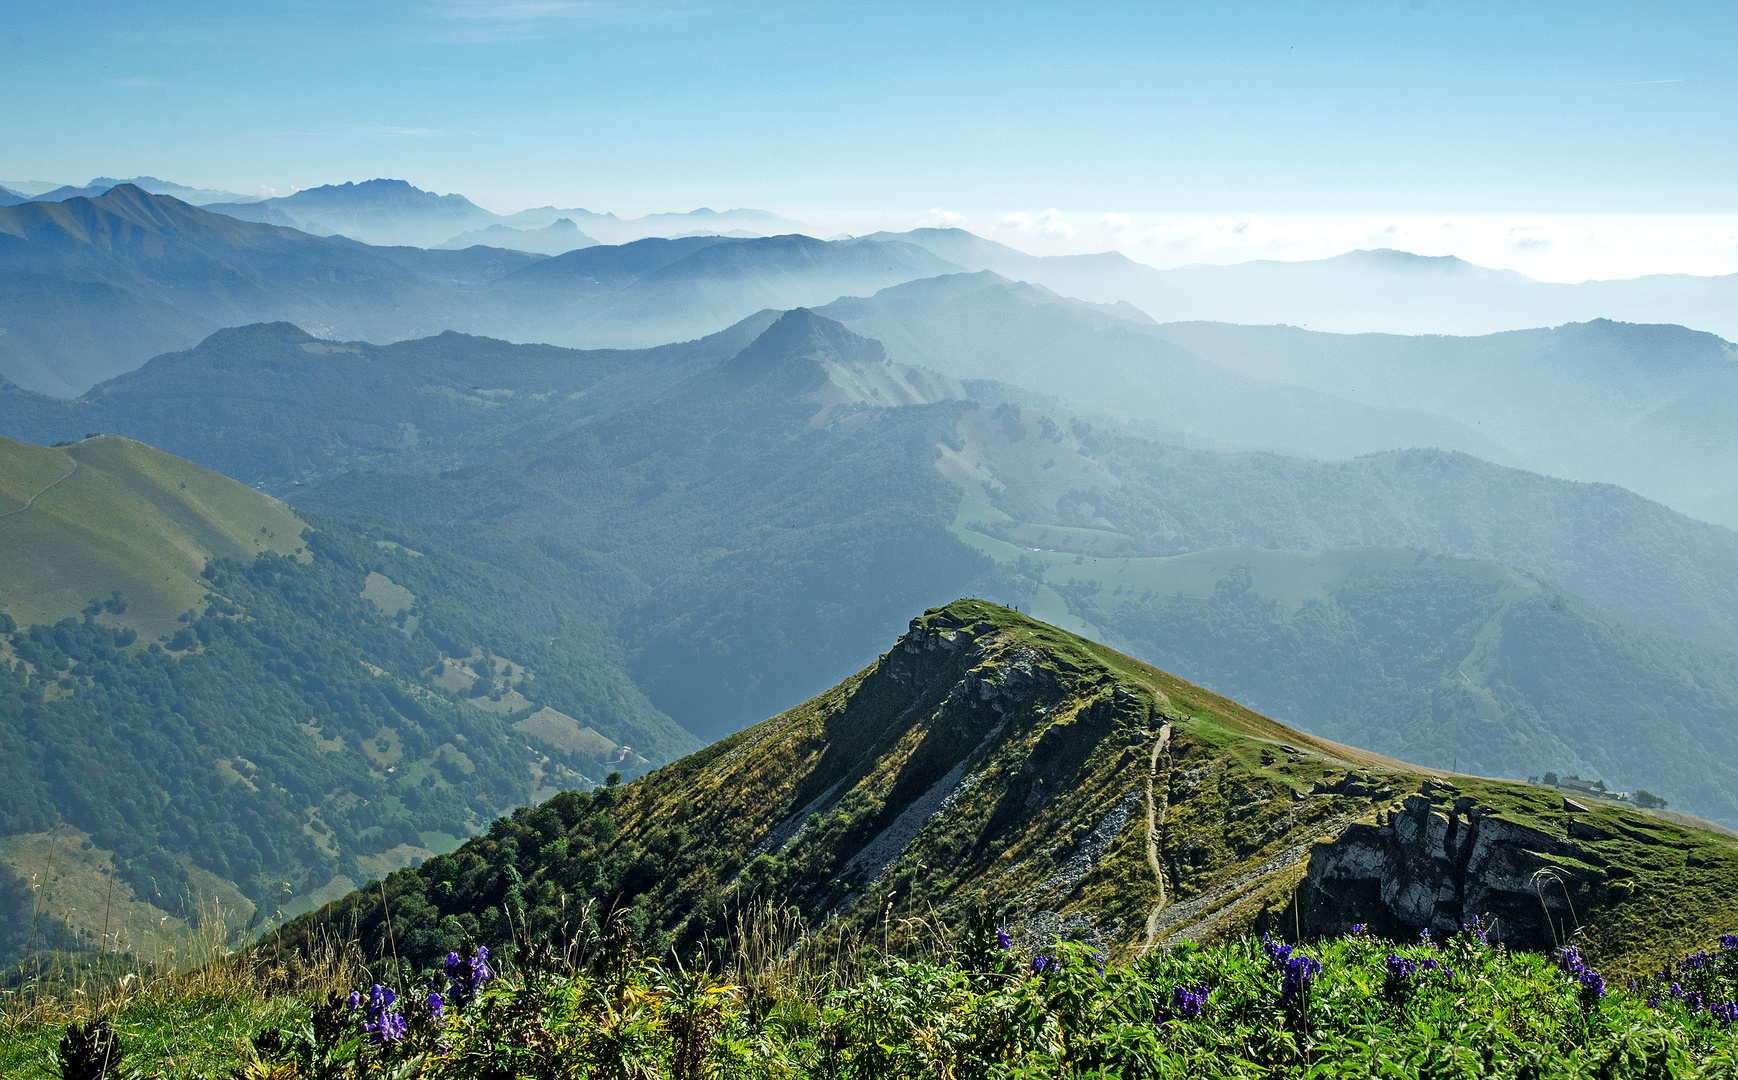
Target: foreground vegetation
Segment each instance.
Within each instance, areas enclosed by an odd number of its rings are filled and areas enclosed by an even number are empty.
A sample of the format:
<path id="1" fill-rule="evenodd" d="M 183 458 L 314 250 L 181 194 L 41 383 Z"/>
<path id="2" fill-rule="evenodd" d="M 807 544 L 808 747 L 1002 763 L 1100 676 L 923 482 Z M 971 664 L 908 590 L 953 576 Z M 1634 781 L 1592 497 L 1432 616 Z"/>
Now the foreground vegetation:
<path id="1" fill-rule="evenodd" d="M 1187 944 L 1112 964 L 1080 944 L 1059 942 L 1034 957 L 1018 953 L 1005 933 L 980 917 L 949 946 L 919 957 L 780 939 L 775 915 L 739 933 L 730 963 L 686 965 L 637 953 L 627 934 L 564 949 L 521 948 L 504 964 L 481 947 L 398 983 L 343 987 L 344 976 L 368 979 L 359 969 L 328 965 L 292 993 L 282 973 L 237 959 L 216 965 L 233 976 L 139 994 L 103 1017 L 66 1026 L 17 1018 L 0 1038 L 0 1070 L 9 1076 L 466 1077 L 1168 1077 L 1729 1077 L 1738 1067 L 1738 935 L 1674 962 L 1647 984 L 1612 988 L 1569 947 L 1552 957 L 1489 945 L 1476 925 L 1445 940 L 1396 945 L 1366 932 L 1296 946 L 1255 937 L 1206 948 Z"/>

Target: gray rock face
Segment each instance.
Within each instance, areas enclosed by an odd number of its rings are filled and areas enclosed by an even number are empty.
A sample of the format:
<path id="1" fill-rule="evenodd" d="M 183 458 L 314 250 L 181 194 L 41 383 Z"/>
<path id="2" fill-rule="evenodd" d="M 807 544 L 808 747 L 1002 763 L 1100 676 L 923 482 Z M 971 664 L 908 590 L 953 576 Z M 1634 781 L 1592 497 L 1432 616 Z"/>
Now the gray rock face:
<path id="1" fill-rule="evenodd" d="M 1305 884 L 1299 895 L 1300 915 L 1315 933 L 1341 934 L 1360 922 L 1391 936 L 1412 936 L 1428 928 L 1438 939 L 1477 919 L 1495 920 L 1494 939 L 1518 948 L 1551 949 L 1573 924 L 1568 897 L 1587 874 L 1586 863 L 1600 861 L 1566 839 L 1506 819 L 1455 794 L 1451 787 L 1427 784 L 1425 791 L 1406 797 L 1400 808 L 1381 816 L 1376 824 L 1352 825 L 1331 842 L 1317 845 L 1310 857 Z"/>

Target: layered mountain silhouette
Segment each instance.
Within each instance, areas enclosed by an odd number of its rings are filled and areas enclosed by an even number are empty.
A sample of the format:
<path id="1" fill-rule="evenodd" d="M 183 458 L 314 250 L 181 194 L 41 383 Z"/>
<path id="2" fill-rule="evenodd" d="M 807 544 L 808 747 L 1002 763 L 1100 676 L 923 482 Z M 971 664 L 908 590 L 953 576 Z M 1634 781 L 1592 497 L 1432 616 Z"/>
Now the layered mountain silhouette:
<path id="1" fill-rule="evenodd" d="M 737 352 L 776 316 L 768 313 L 696 342 L 636 351 L 579 351 L 539 345 L 519 345 L 453 333 L 384 346 L 319 340 L 288 323 L 259 324 L 216 332 L 192 350 L 164 355 L 71 401 L 0 388 L 0 431 L 42 444 L 75 439 L 90 431 L 122 432 L 278 495 L 344 471 L 420 472 L 490 462 L 528 448 L 593 417 L 640 403 Z"/>
<path id="2" fill-rule="evenodd" d="M 1649 275 L 1632 279 L 1561 284 L 1535 281 L 1515 272 L 1485 268 L 1454 257 L 1434 257 L 1387 249 L 1354 251 L 1326 259 L 1291 262 L 1268 260 L 1159 270 L 1112 252 L 1088 255 L 1035 257 L 957 229 L 920 229 L 905 233 L 876 233 L 873 238 L 913 242 L 969 270 L 992 270 L 1008 277 L 1044 285 L 1066 295 L 1106 303 L 1129 302 L 1160 322 L 1198 320 L 1262 325 L 1282 323 L 1324 332 L 1477 335 L 1605 318 L 1638 323 L 1673 323 L 1738 340 L 1738 276 Z"/>
<path id="3" fill-rule="evenodd" d="M 282 316 L 315 327 L 340 326 L 359 335 L 396 338 L 420 322 L 431 331 L 436 298 L 447 289 L 376 250 L 352 242 L 319 238 L 280 227 L 243 222 L 124 184 L 98 197 L 0 208 L 0 263 L 8 283 L 3 318 L 10 331 L 0 339 L 0 374 L 25 387 L 72 398 L 96 382 L 137 366 L 150 355 L 188 344 L 219 326 Z M 502 254 L 502 272 L 533 257 Z M 60 326 L 77 328 L 73 337 L 60 339 Z M 112 336 L 108 349 L 93 344 Z"/>
<path id="4" fill-rule="evenodd" d="M 499 217 L 458 194 L 439 195 L 416 188 L 401 180 L 377 179 L 362 182 L 306 188 L 291 195 L 245 203 L 212 203 L 208 209 L 245 220 L 274 223 L 284 218 L 301 230 L 318 235 L 340 235 L 372 245 L 431 247 L 456 234 L 497 224 Z"/>
<path id="5" fill-rule="evenodd" d="M 647 241 L 618 256 L 596 247 L 556 259 L 484 246 L 451 251 L 375 246 L 225 216 L 122 184 L 99 197 L 0 208 L 0 326 L 0 377 L 34 391 L 69 398 L 164 351 L 188 347 L 219 326 L 284 319 L 324 336 L 388 341 L 454 329 L 567 345 L 647 346 L 714 333 L 762 309 L 818 303 L 955 268 L 915 245 L 861 241 L 832 244 L 803 237 Z M 516 274 L 546 260 L 556 264 L 550 270 L 520 278 Z M 461 219 L 469 210 L 442 203 Z"/>
<path id="6" fill-rule="evenodd" d="M 520 233 L 541 232 L 562 219 L 606 243 L 617 244 L 650 237 L 696 233 L 764 236 L 800 230 L 802 224 L 765 211 L 741 209 L 718 212 L 705 207 L 686 213 L 660 213 L 632 219 L 576 208 L 539 207 L 504 216 L 482 209 L 459 194 L 437 195 L 400 180 L 379 179 L 304 189 L 288 196 L 243 202 L 204 200 L 210 209 L 246 220 L 292 226 L 317 235 L 342 235 L 378 246 L 459 247 L 482 243 L 552 254 L 553 236 L 542 237 L 539 246 L 526 246 Z M 506 234 L 485 232 L 497 227 L 512 231 Z"/>
<path id="7" fill-rule="evenodd" d="M 814 312 L 789 312 L 739 355 L 657 397 L 496 464 L 429 477 L 341 477 L 297 497 L 308 507 L 392 517 L 406 528 L 463 524 L 523 536 L 556 536 L 617 561 L 648 588 L 625 626 L 636 679 L 659 707 L 704 739 L 718 736 L 854 668 L 906 598 L 992 589 L 1049 618 L 1179 665 L 1214 685 L 1237 685 L 1298 723 L 1332 737 L 1356 733 L 1379 751 L 1427 750 L 1432 761 L 1495 774 L 1526 774 L 1543 757 L 1679 796 L 1714 818 L 1738 820 L 1738 797 L 1708 761 L 1738 756 L 1723 735 L 1738 706 L 1738 599 L 1727 584 L 1738 564 L 1738 534 L 1695 522 L 1618 489 L 1558 481 L 1432 450 L 1332 462 L 1178 450 L 995 398 L 998 386 L 922 374 Z M 1295 638 L 1308 664 L 1260 659 Z M 1643 715 L 1654 737 L 1638 745 L 1623 735 Z M 1308 689 L 1321 670 L 1341 672 L 1322 695 Z M 1665 688 L 1695 670 L 1687 698 Z M 1313 619 L 1336 646 L 1320 656 Z M 1269 547 L 1304 553 L 1286 564 Z M 1549 680 L 1531 662 L 1548 655 Z M 1477 560 L 1444 562 L 1429 550 Z"/>
<path id="8" fill-rule="evenodd" d="M 1640 325 L 1603 320 L 1472 338 L 1321 334 L 1292 327 L 1245 327 L 1205 323 L 1168 324 L 1153 332 L 1228 371 L 1396 409 L 1417 410 L 1473 428 L 1500 448 L 1484 455 L 1551 475 L 1616 483 L 1708 520 L 1738 526 L 1738 436 L 1727 419 L 1738 400 L 1738 347 L 1716 336 L 1671 325 Z"/>
<path id="9" fill-rule="evenodd" d="M 53 188 L 31 196 L 30 201 L 65 201 L 72 198 L 93 198 L 101 196 L 116 186 L 127 185 L 136 186 L 151 194 L 168 195 L 195 205 L 203 205 L 217 202 L 243 204 L 261 201 L 260 197 L 243 195 L 223 190 L 195 188 L 149 176 L 140 176 L 125 180 L 106 177 L 93 178 L 87 185 L 65 185 Z"/>
<path id="10" fill-rule="evenodd" d="M 546 226 L 536 229 L 517 229 L 510 226 L 498 224 L 460 234 L 435 247 L 442 249 L 458 250 L 477 245 L 553 255 L 585 247 L 596 246 L 599 242 L 581 231 L 571 218 L 560 218 Z"/>
<path id="11" fill-rule="evenodd" d="M 1008 280 L 989 270 L 974 274 L 941 276 L 897 285 L 866 299 L 847 297 L 817 310 L 861 333 L 881 339 L 898 358 L 962 378 L 993 378 L 1066 400 L 1072 408 L 1098 413 L 1109 422 L 1123 422 L 1147 436 L 1206 447 L 1267 449 L 1325 457 L 1344 457 L 1423 444 L 1462 451 L 1502 462 L 1507 452 L 1474 426 L 1417 409 L 1377 407 L 1324 390 L 1250 376 L 1209 362 L 1158 334 L 1149 318 L 1127 305 L 1108 306 L 1067 299 L 1042 286 Z"/>

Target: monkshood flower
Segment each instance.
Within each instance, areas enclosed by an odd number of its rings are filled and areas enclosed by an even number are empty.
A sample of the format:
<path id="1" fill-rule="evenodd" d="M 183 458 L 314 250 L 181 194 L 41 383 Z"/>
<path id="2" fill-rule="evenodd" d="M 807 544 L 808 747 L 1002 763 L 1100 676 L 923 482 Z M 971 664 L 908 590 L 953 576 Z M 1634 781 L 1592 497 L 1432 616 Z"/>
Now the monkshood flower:
<path id="1" fill-rule="evenodd" d="M 1169 1011 L 1172 1016 L 1186 1020 L 1198 1018 L 1204 1009 L 1208 999 L 1208 988 L 1204 983 L 1191 987 L 1177 986 L 1172 992 Z"/>
<path id="2" fill-rule="evenodd" d="M 464 1008 L 476 999 L 493 974 L 487 965 L 488 955 L 487 947 L 479 945 L 474 956 L 469 958 L 462 958 L 455 952 L 449 952 L 444 966 L 449 982 L 449 999 L 455 1007 Z"/>
<path id="3" fill-rule="evenodd" d="M 353 1012 L 360 1006 L 360 996 L 359 992 L 353 990 L 348 996 L 346 1002 L 348 1010 Z"/>
<path id="4" fill-rule="evenodd" d="M 1289 957 L 1282 969 L 1281 1000 L 1282 1005 L 1291 1005 L 1307 995 L 1315 977 L 1321 972 L 1320 964 L 1313 959 L 1303 956 Z"/>
<path id="5" fill-rule="evenodd" d="M 1738 934 L 1727 934 L 1721 936 L 1718 940 L 1719 945 L 1723 950 L 1732 951 L 1738 951 Z"/>
<path id="6" fill-rule="evenodd" d="M 1262 949 L 1270 963 L 1277 968 L 1282 966 L 1291 955 L 1291 946 L 1282 942 L 1273 940 L 1264 935 L 1262 942 Z"/>
<path id="7" fill-rule="evenodd" d="M 1094 963 L 1098 975 L 1102 978 L 1104 971 L 1104 963 L 1103 956 L 1099 953 L 1095 951 L 1089 951 L 1089 955 Z"/>
<path id="8" fill-rule="evenodd" d="M 1004 929 L 998 928 L 995 933 L 997 946 L 1001 950 L 1006 951 L 1012 948 L 1012 943 L 1011 939 Z"/>
<path id="9" fill-rule="evenodd" d="M 1306 995 L 1315 978 L 1321 970 L 1318 962 L 1305 956 L 1293 955 L 1292 946 L 1268 938 L 1264 935 L 1262 943 L 1263 952 L 1274 967 L 1281 975 L 1281 1004 L 1290 1005 Z"/>
<path id="10" fill-rule="evenodd" d="M 1031 962 L 1031 970 L 1034 975 L 1042 975 L 1048 972 L 1059 970 L 1059 963 L 1054 956 L 1034 956 Z"/>
<path id="11" fill-rule="evenodd" d="M 1579 980 L 1586 969 L 1578 949 L 1573 946 L 1565 946 L 1558 954 L 1557 962 L 1560 972 L 1573 978 Z"/>
<path id="12" fill-rule="evenodd" d="M 444 1011 L 444 1000 L 441 994 L 431 989 L 425 1002 L 430 1019 L 438 1024 L 442 1022 Z"/>
<path id="13" fill-rule="evenodd" d="M 367 1020 L 362 1027 L 377 1044 L 401 1042 L 405 1035 L 408 1025 L 402 1016 L 389 1010 L 398 997 L 393 990 L 375 983 L 370 989 L 367 1007 Z"/>
<path id="14" fill-rule="evenodd" d="M 1738 1001 L 1730 1001 L 1711 1006 L 1708 1011 L 1711 1018 L 1726 1027 L 1738 1022 Z"/>
<path id="15" fill-rule="evenodd" d="M 1418 965 L 1411 959 L 1394 954 L 1389 954 L 1386 959 L 1385 967 L 1388 978 L 1392 980 L 1409 980 L 1417 978 Z"/>
<path id="16" fill-rule="evenodd" d="M 1351 931 L 1352 935 L 1362 935 L 1367 929 L 1367 924 L 1360 923 L 1358 924 L 1353 924 Z"/>

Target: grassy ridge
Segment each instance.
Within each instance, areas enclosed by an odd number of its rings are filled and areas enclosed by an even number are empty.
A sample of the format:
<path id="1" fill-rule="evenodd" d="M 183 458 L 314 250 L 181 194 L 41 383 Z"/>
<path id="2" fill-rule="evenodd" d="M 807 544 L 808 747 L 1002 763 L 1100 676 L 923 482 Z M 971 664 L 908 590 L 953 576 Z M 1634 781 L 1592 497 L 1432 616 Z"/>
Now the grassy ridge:
<path id="1" fill-rule="evenodd" d="M 98 610 L 105 625 L 131 629 L 148 640 L 176 630 L 176 617 L 192 609 L 202 609 L 208 585 L 199 578 L 209 559 L 248 558 L 265 551 L 287 556 L 300 549 L 303 524 L 288 506 L 209 470 L 122 437 L 103 436 L 62 447 L 43 448 L 0 438 L 0 494 L 8 503 L 0 520 L 0 560 L 8 570 L 0 579 L 0 609 L 21 625 L 51 624 L 77 615 L 93 601 L 114 601 L 117 591 L 125 602 L 123 610 Z"/>
<path id="2" fill-rule="evenodd" d="M 917 940 L 919 927 L 960 926 L 972 909 L 996 911 L 1023 943 L 1063 935 L 1111 953 L 1134 953 L 1154 945 L 1229 939 L 1264 927 L 1307 936 L 1359 921 L 1402 930 L 1414 916 L 1318 877 L 1318 852 L 1358 828 L 1380 831 L 1398 819 L 1470 822 L 1474 809 L 1490 829 L 1533 830 L 1510 843 L 1507 868 L 1476 863 L 1481 889 L 1410 928 L 1500 911 L 1505 940 L 1536 947 L 1580 927 L 1595 958 L 1615 971 L 1645 970 L 1663 954 L 1725 930 L 1722 899 L 1738 886 L 1738 850 L 1729 839 L 1614 807 L 1570 812 L 1557 794 L 1524 785 L 1443 775 L 1304 734 L 1132 658 L 993 604 L 965 599 L 925 613 L 879 662 L 809 702 L 621 787 L 563 795 L 495 822 L 487 835 L 285 926 L 281 942 L 291 953 L 347 927 L 371 961 L 390 956 L 422 969 L 471 938 L 499 949 L 526 935 L 567 940 L 614 921 L 648 951 L 688 957 L 727 946 L 742 911 L 759 902 L 787 909 L 816 934 L 882 934 L 891 945 Z M 1406 854 L 1432 897 L 1458 872 L 1419 847 Z M 1537 867 L 1564 877 L 1547 926 L 1527 876 Z"/>

